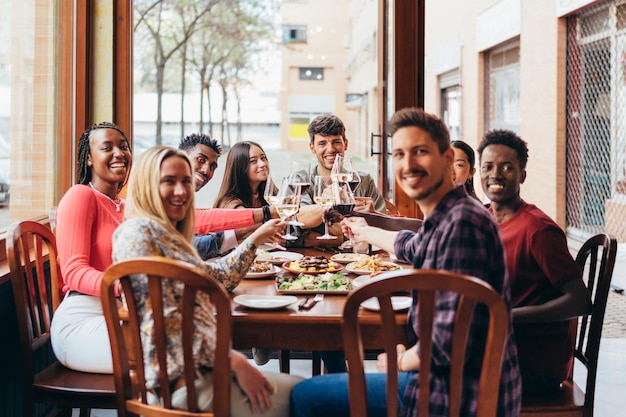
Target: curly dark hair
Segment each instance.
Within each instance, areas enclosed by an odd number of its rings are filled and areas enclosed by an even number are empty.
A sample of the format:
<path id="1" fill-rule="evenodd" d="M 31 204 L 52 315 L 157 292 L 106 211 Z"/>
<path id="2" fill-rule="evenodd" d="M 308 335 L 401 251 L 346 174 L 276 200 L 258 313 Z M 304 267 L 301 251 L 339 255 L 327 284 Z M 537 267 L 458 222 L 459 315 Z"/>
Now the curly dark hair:
<path id="1" fill-rule="evenodd" d="M 479 156 L 482 157 L 483 150 L 490 145 L 504 145 L 510 147 L 516 152 L 519 164 L 523 171 L 526 167 L 528 159 L 528 147 L 526 142 L 514 132 L 510 130 L 500 129 L 495 129 L 485 133 L 477 149 Z"/>
<path id="2" fill-rule="evenodd" d="M 311 121 L 307 129 L 309 134 L 311 144 L 313 144 L 315 135 L 319 134 L 323 136 L 333 136 L 337 135 L 341 136 L 344 141 L 346 140 L 345 133 L 345 127 L 342 121 L 337 116 L 329 114 L 324 114 L 316 117 Z"/>
<path id="3" fill-rule="evenodd" d="M 181 150 L 189 151 L 195 147 L 198 144 L 204 145 L 215 151 L 218 157 L 222 155 L 222 146 L 214 139 L 210 135 L 206 133 L 191 133 L 183 138 L 177 147 Z"/>
<path id="4" fill-rule="evenodd" d="M 440 153 L 443 154 L 450 146 L 450 139 L 448 129 L 444 122 L 435 115 L 425 112 L 422 108 L 408 107 L 396 111 L 389 121 L 388 131 L 392 136 L 400 129 L 404 127 L 417 127 L 427 132 L 438 146 Z"/>
<path id="5" fill-rule="evenodd" d="M 82 133 L 78 143 L 78 154 L 77 158 L 78 172 L 78 183 L 81 184 L 88 185 L 92 179 L 92 173 L 91 168 L 87 164 L 90 151 L 89 139 L 92 132 L 99 129 L 112 129 L 118 131 L 128 142 L 128 138 L 124 132 L 118 126 L 111 122 L 100 122 L 102 123 L 95 124 L 89 127 Z M 128 172 L 123 182 L 118 184 L 118 192 L 122 189 L 128 180 Z"/>

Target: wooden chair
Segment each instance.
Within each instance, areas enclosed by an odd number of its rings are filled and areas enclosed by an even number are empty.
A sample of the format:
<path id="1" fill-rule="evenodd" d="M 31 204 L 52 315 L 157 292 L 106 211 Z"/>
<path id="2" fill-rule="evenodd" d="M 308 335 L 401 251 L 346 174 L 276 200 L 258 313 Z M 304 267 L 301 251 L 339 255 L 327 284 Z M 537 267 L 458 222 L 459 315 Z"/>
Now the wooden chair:
<path id="1" fill-rule="evenodd" d="M 222 285 L 216 280 L 190 265 L 179 261 L 154 256 L 125 261 L 111 266 L 106 270 L 103 278 L 101 296 L 112 347 L 115 383 L 117 391 L 118 413 L 120 417 L 142 415 L 148 417 L 175 416 L 205 416 L 228 417 L 230 409 L 230 385 L 231 377 L 229 355 L 231 339 L 231 314 L 230 297 Z M 195 301 L 198 291 L 208 294 L 216 310 L 217 327 L 215 359 L 213 370 L 213 413 L 198 413 L 195 385 L 196 374 L 192 351 Z M 166 343 L 168 337 L 164 321 L 162 283 L 167 280 L 182 283 L 180 311 L 182 319 L 182 338 L 184 358 L 184 382 L 187 389 L 187 411 L 172 408 L 171 397 L 173 392 L 167 372 Z M 153 331 L 160 371 L 158 377 L 163 406 L 147 405 L 147 390 L 144 369 L 144 357 L 140 337 L 140 325 L 130 276 L 136 274 L 147 274 L 148 288 L 154 323 Z M 127 311 L 119 308 L 115 290 L 118 280 L 127 305 Z"/>
<path id="2" fill-rule="evenodd" d="M 71 413 L 71 408 L 80 408 L 80 416 L 88 416 L 91 408 L 116 408 L 113 375 L 84 373 L 68 369 L 56 361 L 40 372 L 34 373 L 34 352 L 49 345 L 50 335 L 50 326 L 53 314 L 60 302 L 59 287 L 61 276 L 57 258 L 57 250 L 55 236 L 44 226 L 34 221 L 23 221 L 11 224 L 7 233 L 6 246 L 17 316 L 22 357 L 23 390 L 24 394 L 23 415 L 31 417 L 34 413 L 34 403 L 43 403 L 54 404 L 61 408 L 61 412 Z M 49 265 L 49 270 L 46 269 L 46 261 Z"/>
<path id="3" fill-rule="evenodd" d="M 579 250 L 576 257 L 576 261 L 581 269 L 593 303 L 592 314 L 572 321 L 572 326 L 578 330 L 574 345 L 574 356 L 587 370 L 586 384 L 584 392 L 573 380 L 573 367 L 567 380 L 563 383 L 560 391 L 556 394 L 523 396 L 521 416 L 534 417 L 572 417 L 576 416 L 585 417 L 593 417 L 593 411 L 599 349 L 606 306 L 611 283 L 617 249 L 617 243 L 615 238 L 606 234 L 598 234 L 588 239 Z"/>
<path id="4" fill-rule="evenodd" d="M 502 356 L 508 335 L 509 322 L 506 304 L 500 296 L 485 282 L 476 278 L 443 271 L 425 270 L 404 270 L 385 273 L 383 277 L 356 290 L 349 295 L 344 308 L 342 329 L 344 346 L 350 371 L 348 376 L 349 384 L 350 416 L 355 417 L 366 416 L 366 384 L 363 365 L 363 352 L 359 324 L 359 308 L 362 302 L 370 298 L 378 298 L 384 338 L 384 349 L 387 353 L 387 416 L 396 416 L 398 404 L 397 391 L 398 384 L 396 344 L 400 342 L 394 332 L 396 320 L 390 298 L 393 294 L 410 290 L 417 290 L 419 295 L 420 341 L 421 360 L 420 379 L 425 380 L 430 373 L 433 317 L 436 291 L 453 291 L 461 294 L 454 327 L 450 384 L 450 417 L 459 416 L 461 401 L 463 368 L 467 335 L 476 303 L 484 303 L 489 309 L 489 330 L 481 373 L 477 416 L 496 416 Z M 419 383 L 419 415 L 428 416 L 430 387 L 428 383 Z"/>

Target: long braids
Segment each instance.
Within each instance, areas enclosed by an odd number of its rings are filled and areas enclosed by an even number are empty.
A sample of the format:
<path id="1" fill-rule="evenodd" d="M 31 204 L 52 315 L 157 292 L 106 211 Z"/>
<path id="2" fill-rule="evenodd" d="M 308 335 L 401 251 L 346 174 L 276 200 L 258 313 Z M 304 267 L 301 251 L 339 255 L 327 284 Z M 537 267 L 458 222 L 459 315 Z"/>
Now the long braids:
<path id="1" fill-rule="evenodd" d="M 78 149 L 78 179 L 77 183 L 87 185 L 92 181 L 92 172 L 87 163 L 90 152 L 90 143 L 89 145 L 90 134 L 94 131 L 100 129 L 112 129 L 118 132 L 128 141 L 126 134 L 118 126 L 111 122 L 100 122 L 100 123 L 92 125 L 83 132 L 79 140 Z M 128 179 L 128 174 L 124 181 L 118 184 L 118 193 L 124 186 Z"/>

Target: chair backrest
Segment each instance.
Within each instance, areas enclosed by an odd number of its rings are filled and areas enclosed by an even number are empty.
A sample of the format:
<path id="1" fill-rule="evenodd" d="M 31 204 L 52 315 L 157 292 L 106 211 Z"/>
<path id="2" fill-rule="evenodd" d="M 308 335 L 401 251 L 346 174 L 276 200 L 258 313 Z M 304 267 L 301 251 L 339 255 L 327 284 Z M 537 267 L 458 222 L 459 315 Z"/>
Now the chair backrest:
<path id="1" fill-rule="evenodd" d="M 39 223 L 32 221 L 20 221 L 11 224 L 7 233 L 6 244 L 7 258 L 9 263 L 11 282 L 15 301 L 21 350 L 25 401 L 30 401 L 26 398 L 30 395 L 34 374 L 33 359 L 33 352 L 49 343 L 50 335 L 50 327 L 53 314 L 60 302 L 59 289 L 61 278 L 55 237 L 49 229 Z M 46 269 L 46 261 L 50 263 Z"/>
<path id="2" fill-rule="evenodd" d="M 605 234 L 598 234 L 588 239 L 579 250 L 576 257 L 576 261 L 583 272 L 583 279 L 587 286 L 593 304 L 591 316 L 584 316 L 573 322 L 578 328 L 574 351 L 575 358 L 579 360 L 587 369 L 587 376 L 585 393 L 584 412 L 587 417 L 593 415 L 593 406 L 594 402 L 598 357 L 605 311 L 612 278 L 617 250 L 617 243 L 615 237 Z"/>
<path id="3" fill-rule="evenodd" d="M 229 355 L 231 339 L 231 308 L 229 295 L 220 283 L 192 265 L 179 261 L 154 256 L 129 260 L 112 265 L 105 272 L 102 284 L 101 297 L 112 348 L 115 384 L 118 397 L 118 414 L 122 417 L 129 415 L 160 416 L 182 416 L 213 415 L 220 417 L 229 416 L 230 386 L 231 377 Z M 212 372 L 213 376 L 213 413 L 198 413 L 195 385 L 196 371 L 193 355 L 194 309 L 197 292 L 208 294 L 215 309 L 217 322 L 216 349 Z M 184 360 L 184 381 L 187 388 L 187 412 L 182 410 L 172 411 L 170 379 L 167 373 L 166 347 L 169 336 L 164 318 L 162 283 L 168 280 L 182 283 L 180 310 L 182 334 L 176 336 L 181 337 Z M 163 401 L 163 407 L 148 405 L 143 352 L 140 336 L 140 326 L 131 278 L 134 274 L 145 274 L 154 323 L 152 328 L 158 358 L 160 395 Z M 121 284 L 121 290 L 128 309 L 120 309 L 115 290 L 118 279 Z"/>
<path id="4" fill-rule="evenodd" d="M 398 404 L 397 393 L 398 384 L 397 373 L 396 335 L 395 330 L 396 316 L 391 303 L 391 295 L 410 290 L 417 290 L 419 314 L 420 374 L 418 415 L 428 416 L 430 384 L 422 382 L 430 379 L 432 331 L 437 291 L 450 291 L 459 293 L 460 297 L 455 318 L 451 357 L 449 404 L 451 417 L 460 415 L 465 348 L 475 306 L 479 303 L 486 305 L 489 311 L 488 333 L 480 378 L 477 416 L 496 416 L 502 356 L 508 335 L 509 323 L 507 307 L 502 298 L 485 281 L 472 277 L 443 271 L 406 269 L 386 273 L 379 278 L 351 293 L 344 306 L 342 335 L 349 368 L 349 389 L 350 415 L 354 417 L 367 415 L 366 406 L 366 385 L 363 366 L 363 353 L 359 323 L 359 305 L 368 298 L 377 298 L 380 306 L 385 351 L 387 355 L 387 416 L 396 416 Z"/>

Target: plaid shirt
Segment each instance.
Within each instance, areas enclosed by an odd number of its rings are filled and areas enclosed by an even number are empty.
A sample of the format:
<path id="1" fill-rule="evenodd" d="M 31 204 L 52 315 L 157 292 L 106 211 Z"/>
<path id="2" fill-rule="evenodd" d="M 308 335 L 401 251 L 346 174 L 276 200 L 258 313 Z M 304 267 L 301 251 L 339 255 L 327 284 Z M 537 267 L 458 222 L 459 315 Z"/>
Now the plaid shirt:
<path id="1" fill-rule="evenodd" d="M 510 293 L 504 258 L 504 251 L 497 226 L 489 212 L 474 199 L 468 196 L 463 187 L 458 187 L 443 198 L 430 216 L 425 220 L 419 233 L 404 231 L 400 232 L 394 244 L 396 257 L 413 262 L 415 269 L 437 269 L 475 276 L 489 283 L 504 299 L 510 308 Z M 455 311 L 459 295 L 440 291 L 437 299 L 431 370 L 429 417 L 448 416 L 449 401 L 448 396 L 450 355 Z M 478 385 L 488 321 L 486 308 L 477 308 L 471 325 L 466 358 L 461 415 L 472 416 L 476 414 Z M 497 415 L 499 417 L 518 416 L 521 404 L 521 386 L 515 341 L 511 327 L 504 351 Z M 405 391 L 399 417 L 417 416 L 418 403 L 419 372 L 415 372 Z M 417 311 L 414 304 L 409 312 L 409 341 L 416 342 L 417 328 Z"/>

